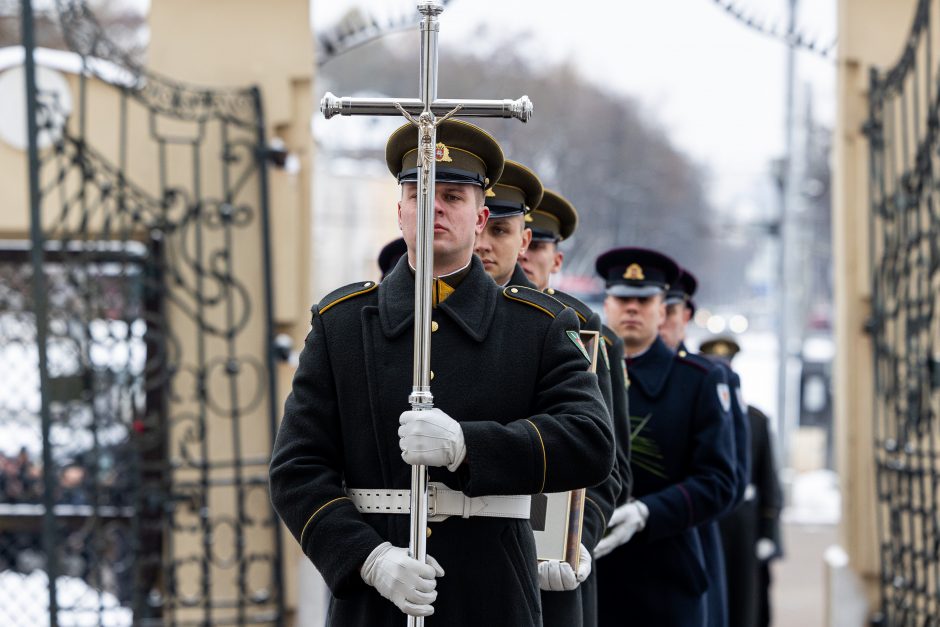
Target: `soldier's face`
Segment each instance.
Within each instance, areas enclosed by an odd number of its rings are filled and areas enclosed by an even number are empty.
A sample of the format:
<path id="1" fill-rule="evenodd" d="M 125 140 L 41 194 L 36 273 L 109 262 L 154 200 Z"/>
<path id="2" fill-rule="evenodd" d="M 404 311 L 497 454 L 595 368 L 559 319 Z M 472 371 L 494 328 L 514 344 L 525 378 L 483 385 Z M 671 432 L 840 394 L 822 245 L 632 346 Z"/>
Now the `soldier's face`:
<path id="1" fill-rule="evenodd" d="M 467 184 L 437 183 L 435 187 L 434 230 L 434 263 L 436 272 L 441 273 L 449 270 L 451 265 L 458 263 L 457 269 L 465 265 L 471 256 L 475 239 L 485 226 L 489 211 L 483 204 L 483 192 L 478 186 Z M 399 226 L 406 243 L 411 264 L 415 264 L 417 220 L 417 184 L 405 182 L 402 186 L 402 195 L 398 205 Z"/>
<path id="2" fill-rule="evenodd" d="M 607 295 L 604 306 L 607 325 L 612 328 L 623 341 L 628 352 L 635 353 L 644 350 L 654 342 L 657 336 L 659 328 L 665 319 L 665 306 L 662 295 L 658 295 L 647 297 L 630 297 L 626 298 Z"/>
<path id="3" fill-rule="evenodd" d="M 688 320 L 686 313 L 687 309 L 684 303 L 675 303 L 666 306 L 666 312 L 664 320 L 659 329 L 659 333 L 664 342 L 668 346 L 674 350 L 678 348 L 679 344 L 685 339 L 686 327 Z"/>
<path id="4" fill-rule="evenodd" d="M 564 253 L 558 250 L 557 242 L 543 241 L 531 241 L 526 250 L 519 258 L 519 262 L 528 278 L 541 290 L 548 288 L 550 275 L 559 271 L 563 265 Z"/>
<path id="5" fill-rule="evenodd" d="M 497 218 L 490 217 L 483 230 L 476 238 L 474 251 L 480 258 L 484 266 L 485 271 L 493 278 L 496 283 L 502 285 L 506 283 L 511 276 L 520 255 L 524 253 L 531 239 L 531 230 L 525 228 L 524 216 Z"/>

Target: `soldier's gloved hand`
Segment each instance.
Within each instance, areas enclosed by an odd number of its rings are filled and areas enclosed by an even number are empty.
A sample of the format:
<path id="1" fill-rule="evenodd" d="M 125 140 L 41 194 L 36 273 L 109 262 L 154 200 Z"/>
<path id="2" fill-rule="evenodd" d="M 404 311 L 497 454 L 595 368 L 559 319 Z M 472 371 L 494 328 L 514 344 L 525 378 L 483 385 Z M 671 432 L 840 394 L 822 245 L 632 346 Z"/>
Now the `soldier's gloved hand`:
<path id="1" fill-rule="evenodd" d="M 552 591 L 569 591 L 573 590 L 590 575 L 592 567 L 592 556 L 583 544 L 579 547 L 579 565 L 576 573 L 569 563 L 556 560 L 550 560 L 539 562 L 538 567 L 539 585 L 541 590 Z"/>
<path id="2" fill-rule="evenodd" d="M 460 466 L 466 455 L 466 444 L 460 424 L 438 408 L 419 411 L 407 410 L 400 415 L 400 427 L 398 431 L 403 460 L 410 465 L 446 466 L 452 473 Z"/>
<path id="3" fill-rule="evenodd" d="M 763 561 L 767 560 L 775 554 L 777 550 L 776 543 L 772 540 L 768 538 L 760 538 L 756 544 L 755 550 L 758 560 Z"/>
<path id="4" fill-rule="evenodd" d="M 617 508 L 611 518 L 608 534 L 598 543 L 594 550 L 594 557 L 597 558 L 605 556 L 618 547 L 626 543 L 638 532 L 644 529 L 649 516 L 648 507 L 640 501 L 632 501 Z"/>
<path id="5" fill-rule="evenodd" d="M 427 555 L 427 563 L 423 564 L 409 556 L 407 549 L 393 546 L 390 542 L 384 542 L 373 550 L 367 558 L 360 570 L 361 577 L 369 585 L 374 587 L 385 598 L 391 601 L 403 612 L 411 616 L 428 616 L 434 613 L 432 605 L 437 596 L 435 578 L 444 575 L 444 571 L 433 557 Z"/>

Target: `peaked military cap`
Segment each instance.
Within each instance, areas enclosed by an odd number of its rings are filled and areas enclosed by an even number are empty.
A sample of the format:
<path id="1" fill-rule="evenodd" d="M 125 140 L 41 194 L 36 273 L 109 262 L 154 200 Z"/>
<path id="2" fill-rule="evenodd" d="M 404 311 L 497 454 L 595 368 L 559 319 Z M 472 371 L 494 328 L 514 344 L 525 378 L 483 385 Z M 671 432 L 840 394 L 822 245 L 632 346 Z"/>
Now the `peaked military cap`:
<path id="1" fill-rule="evenodd" d="M 384 279 L 387 274 L 395 265 L 402 256 L 406 254 L 407 248 L 403 238 L 397 238 L 384 246 L 381 250 L 378 257 L 378 265 Z"/>
<path id="2" fill-rule="evenodd" d="M 575 231 L 578 225 L 578 214 L 574 206 L 565 198 L 556 192 L 545 189 L 540 203 L 526 216 L 527 226 L 533 231 L 532 241 L 547 241 L 556 242 L 565 240 Z"/>
<path id="3" fill-rule="evenodd" d="M 537 175 L 527 167 L 515 161 L 506 160 L 504 169 L 500 178 L 492 188 L 486 192 L 485 204 L 490 210 L 490 218 L 502 218 L 527 214 L 542 201 L 543 193 L 543 186 Z"/>
<path id="4" fill-rule="evenodd" d="M 704 354 L 723 358 L 729 361 L 740 351 L 740 345 L 733 339 L 726 336 L 717 336 L 707 340 L 700 345 L 700 352 Z"/>
<path id="5" fill-rule="evenodd" d="M 479 127 L 461 120 L 451 119 L 443 122 L 437 127 L 436 162 L 436 182 L 474 184 L 488 189 L 500 178 L 504 165 L 503 152 L 497 141 L 488 133 Z M 418 163 L 418 132 L 412 124 L 405 124 L 392 133 L 386 145 L 386 162 L 391 173 L 397 177 L 399 183 L 417 181 Z"/>
<path id="6" fill-rule="evenodd" d="M 666 304 L 686 303 L 688 306 L 697 288 L 697 280 L 687 269 L 681 268 L 681 273 L 677 280 L 670 286 L 666 294 Z"/>
<path id="7" fill-rule="evenodd" d="M 605 280 L 607 294 L 620 297 L 647 297 L 666 292 L 678 278 L 680 271 L 679 266 L 669 257 L 653 250 L 629 247 L 609 250 L 598 257 L 596 261 L 596 271 Z"/>

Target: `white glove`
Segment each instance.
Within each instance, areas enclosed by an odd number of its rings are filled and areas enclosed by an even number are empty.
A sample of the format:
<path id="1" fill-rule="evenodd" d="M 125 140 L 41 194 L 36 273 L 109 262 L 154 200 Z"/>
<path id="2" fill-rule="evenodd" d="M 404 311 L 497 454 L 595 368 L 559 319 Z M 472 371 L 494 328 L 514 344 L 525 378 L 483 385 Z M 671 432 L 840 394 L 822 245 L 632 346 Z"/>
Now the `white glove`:
<path id="1" fill-rule="evenodd" d="M 582 543 L 579 548 L 579 565 L 576 573 L 569 563 L 556 560 L 540 561 L 538 565 L 539 586 L 541 590 L 552 591 L 569 591 L 573 590 L 590 575 L 592 567 L 592 559 L 590 553 Z"/>
<path id="2" fill-rule="evenodd" d="M 757 558 L 761 561 L 767 560 L 775 554 L 777 550 L 775 542 L 768 538 L 760 538 L 756 544 L 755 550 Z"/>
<path id="3" fill-rule="evenodd" d="M 607 534 L 598 544 L 594 551 L 594 558 L 603 557 L 618 547 L 626 543 L 638 532 L 644 529 L 649 516 L 648 507 L 640 501 L 632 501 L 615 509 L 610 521 L 610 526 Z"/>
<path id="4" fill-rule="evenodd" d="M 361 577 L 369 585 L 374 587 L 382 596 L 391 601 L 403 612 L 411 616 L 428 616 L 434 613 L 432 605 L 437 596 L 435 577 L 444 576 L 444 571 L 433 557 L 427 555 L 427 563 L 423 564 L 409 556 L 407 549 L 394 546 L 389 542 L 384 542 L 375 548 L 365 561 L 360 570 Z"/>
<path id="5" fill-rule="evenodd" d="M 466 455 L 466 445 L 460 424 L 438 408 L 419 411 L 407 410 L 400 415 L 400 427 L 398 431 L 403 460 L 410 465 L 445 466 L 452 472 L 460 466 Z"/>

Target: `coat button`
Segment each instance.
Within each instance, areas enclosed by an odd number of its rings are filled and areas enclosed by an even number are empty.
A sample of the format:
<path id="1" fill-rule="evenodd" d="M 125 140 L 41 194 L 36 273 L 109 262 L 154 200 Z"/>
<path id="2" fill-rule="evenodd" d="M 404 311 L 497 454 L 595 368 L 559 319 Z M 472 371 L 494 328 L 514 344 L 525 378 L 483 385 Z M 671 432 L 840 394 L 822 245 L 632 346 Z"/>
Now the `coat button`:
<path id="1" fill-rule="evenodd" d="M 439 327 L 439 325 L 437 321 L 432 321 L 431 324 L 431 329 L 432 333 L 437 331 Z"/>
<path id="2" fill-rule="evenodd" d="M 518 289 L 514 287 L 510 289 L 510 292 L 514 294 L 518 293 Z"/>
<path id="3" fill-rule="evenodd" d="M 426 532 L 426 537 L 431 537 L 432 533 L 432 529 L 429 527 L 427 527 Z"/>
<path id="4" fill-rule="evenodd" d="M 433 380 L 435 376 L 433 371 L 430 371 L 430 380 Z"/>
<path id="5" fill-rule="evenodd" d="M 552 288 L 548 288 L 546 291 L 546 293 L 550 295 L 554 295 L 555 294 L 555 290 Z"/>

